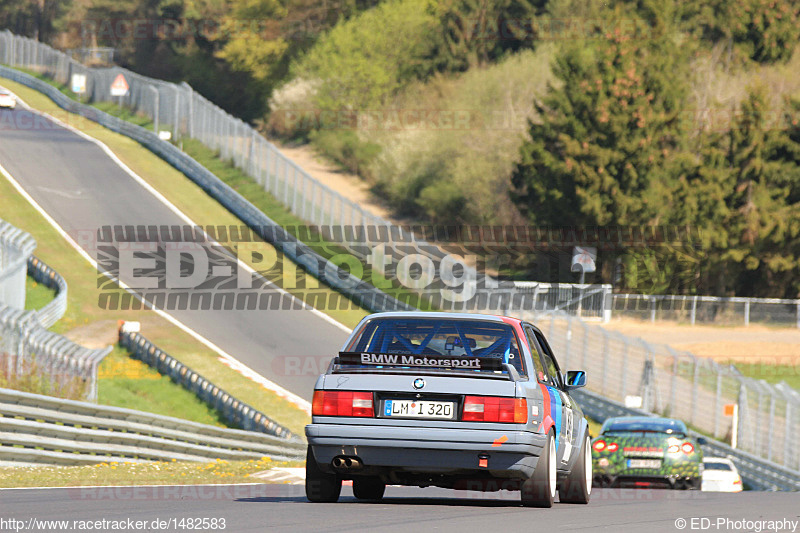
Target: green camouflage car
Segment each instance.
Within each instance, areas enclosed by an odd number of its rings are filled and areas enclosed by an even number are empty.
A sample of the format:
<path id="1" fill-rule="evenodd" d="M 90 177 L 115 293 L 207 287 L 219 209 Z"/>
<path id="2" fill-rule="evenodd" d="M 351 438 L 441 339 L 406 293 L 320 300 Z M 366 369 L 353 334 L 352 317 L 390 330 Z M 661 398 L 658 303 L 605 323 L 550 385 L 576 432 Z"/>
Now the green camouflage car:
<path id="1" fill-rule="evenodd" d="M 697 489 L 701 488 L 703 455 L 699 445 L 704 443 L 703 439 L 696 440 L 688 437 L 685 424 L 680 420 L 650 417 L 616 417 L 605 420 L 599 436 L 592 440 L 593 477 L 595 486 L 606 487 L 659 487 L 677 489 Z"/>

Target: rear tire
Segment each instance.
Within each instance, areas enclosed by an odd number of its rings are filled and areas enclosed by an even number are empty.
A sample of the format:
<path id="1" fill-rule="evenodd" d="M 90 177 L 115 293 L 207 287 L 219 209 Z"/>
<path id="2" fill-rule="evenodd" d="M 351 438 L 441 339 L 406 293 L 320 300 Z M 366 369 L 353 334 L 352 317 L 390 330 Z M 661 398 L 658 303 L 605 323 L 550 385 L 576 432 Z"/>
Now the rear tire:
<path id="1" fill-rule="evenodd" d="M 357 499 L 364 500 L 378 501 L 382 499 L 385 492 L 386 485 L 378 476 L 355 476 L 353 480 L 353 494 Z"/>
<path id="2" fill-rule="evenodd" d="M 590 499 L 592 484 L 592 464 L 590 438 L 588 434 L 586 434 L 579 452 L 579 456 L 576 461 L 572 469 L 559 488 L 559 498 L 561 503 L 588 504 Z"/>
<path id="3" fill-rule="evenodd" d="M 523 483 L 521 489 L 521 501 L 524 506 L 529 507 L 548 508 L 552 507 L 555 496 L 556 488 L 556 460 L 555 439 L 552 431 L 548 433 L 546 442 L 541 455 L 538 460 L 536 468 L 532 476 Z"/>
<path id="4" fill-rule="evenodd" d="M 305 490 L 308 500 L 312 502 L 319 502 L 330 503 L 338 501 L 340 495 L 342 482 L 340 478 L 335 474 L 329 474 L 322 471 L 317 463 L 310 446 L 307 448 L 306 469 L 306 477 Z"/>

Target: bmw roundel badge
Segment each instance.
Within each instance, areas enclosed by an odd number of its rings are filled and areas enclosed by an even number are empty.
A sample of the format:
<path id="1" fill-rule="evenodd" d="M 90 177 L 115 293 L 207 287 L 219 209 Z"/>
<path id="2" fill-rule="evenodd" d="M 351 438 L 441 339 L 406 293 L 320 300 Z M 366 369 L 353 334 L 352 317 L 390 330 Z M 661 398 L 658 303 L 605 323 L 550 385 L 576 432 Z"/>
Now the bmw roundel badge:
<path id="1" fill-rule="evenodd" d="M 418 390 L 423 388 L 425 385 L 425 380 L 421 378 L 418 378 L 413 381 L 413 387 Z"/>

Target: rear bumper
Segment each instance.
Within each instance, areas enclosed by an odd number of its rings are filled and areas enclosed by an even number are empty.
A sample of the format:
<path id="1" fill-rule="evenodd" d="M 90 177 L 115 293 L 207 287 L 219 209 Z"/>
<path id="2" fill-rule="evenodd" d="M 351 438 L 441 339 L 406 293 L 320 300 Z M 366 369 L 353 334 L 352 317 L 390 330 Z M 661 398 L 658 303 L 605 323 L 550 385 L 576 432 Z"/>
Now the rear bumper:
<path id="1" fill-rule="evenodd" d="M 385 473 L 389 471 L 403 471 L 411 473 L 452 474 L 467 474 L 479 472 L 495 477 L 524 479 L 532 475 L 538 459 L 546 442 L 546 435 L 523 431 L 509 431 L 444 428 L 427 428 L 400 426 L 382 426 L 314 423 L 306 426 L 306 436 L 317 462 L 324 471 L 333 472 L 332 459 L 339 455 L 359 457 L 364 464 L 365 472 L 376 473 Z M 486 468 L 479 465 L 479 458 L 486 458 Z"/>
<path id="2" fill-rule="evenodd" d="M 594 476 L 593 485 L 597 487 L 612 488 L 659 488 L 689 490 L 698 490 L 701 486 L 701 478 L 689 476 L 662 476 L 630 475 L 626 474 L 614 475 L 596 473 Z"/>

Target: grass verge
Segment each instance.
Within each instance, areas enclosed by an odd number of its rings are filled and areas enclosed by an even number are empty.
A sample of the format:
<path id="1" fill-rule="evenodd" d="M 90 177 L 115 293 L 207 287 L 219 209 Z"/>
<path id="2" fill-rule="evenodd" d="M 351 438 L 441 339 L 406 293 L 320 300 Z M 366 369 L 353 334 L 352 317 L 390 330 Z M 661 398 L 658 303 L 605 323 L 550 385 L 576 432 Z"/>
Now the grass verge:
<path id="1" fill-rule="evenodd" d="M 26 277 L 26 289 L 25 310 L 38 310 L 42 308 L 55 298 L 56 294 L 55 290 L 51 289 L 35 280 L 29 276 Z"/>
<path id="2" fill-rule="evenodd" d="M 760 380 L 762 379 L 772 384 L 777 384 L 784 381 L 790 386 L 797 390 L 800 390 L 800 366 L 788 364 L 776 364 L 768 362 L 760 363 L 745 363 L 730 361 L 744 376 Z"/>
<path id="3" fill-rule="evenodd" d="M 145 463 L 113 462 L 87 466 L 54 466 L 10 467 L 0 468 L 0 486 L 7 488 L 35 487 L 112 486 L 195 484 L 264 483 L 260 478 L 250 476 L 275 467 L 295 467 L 303 465 L 297 462 L 273 462 L 268 456 L 259 460 L 239 461 L 227 461 L 219 459 L 206 463 L 184 462 L 157 462 Z"/>

